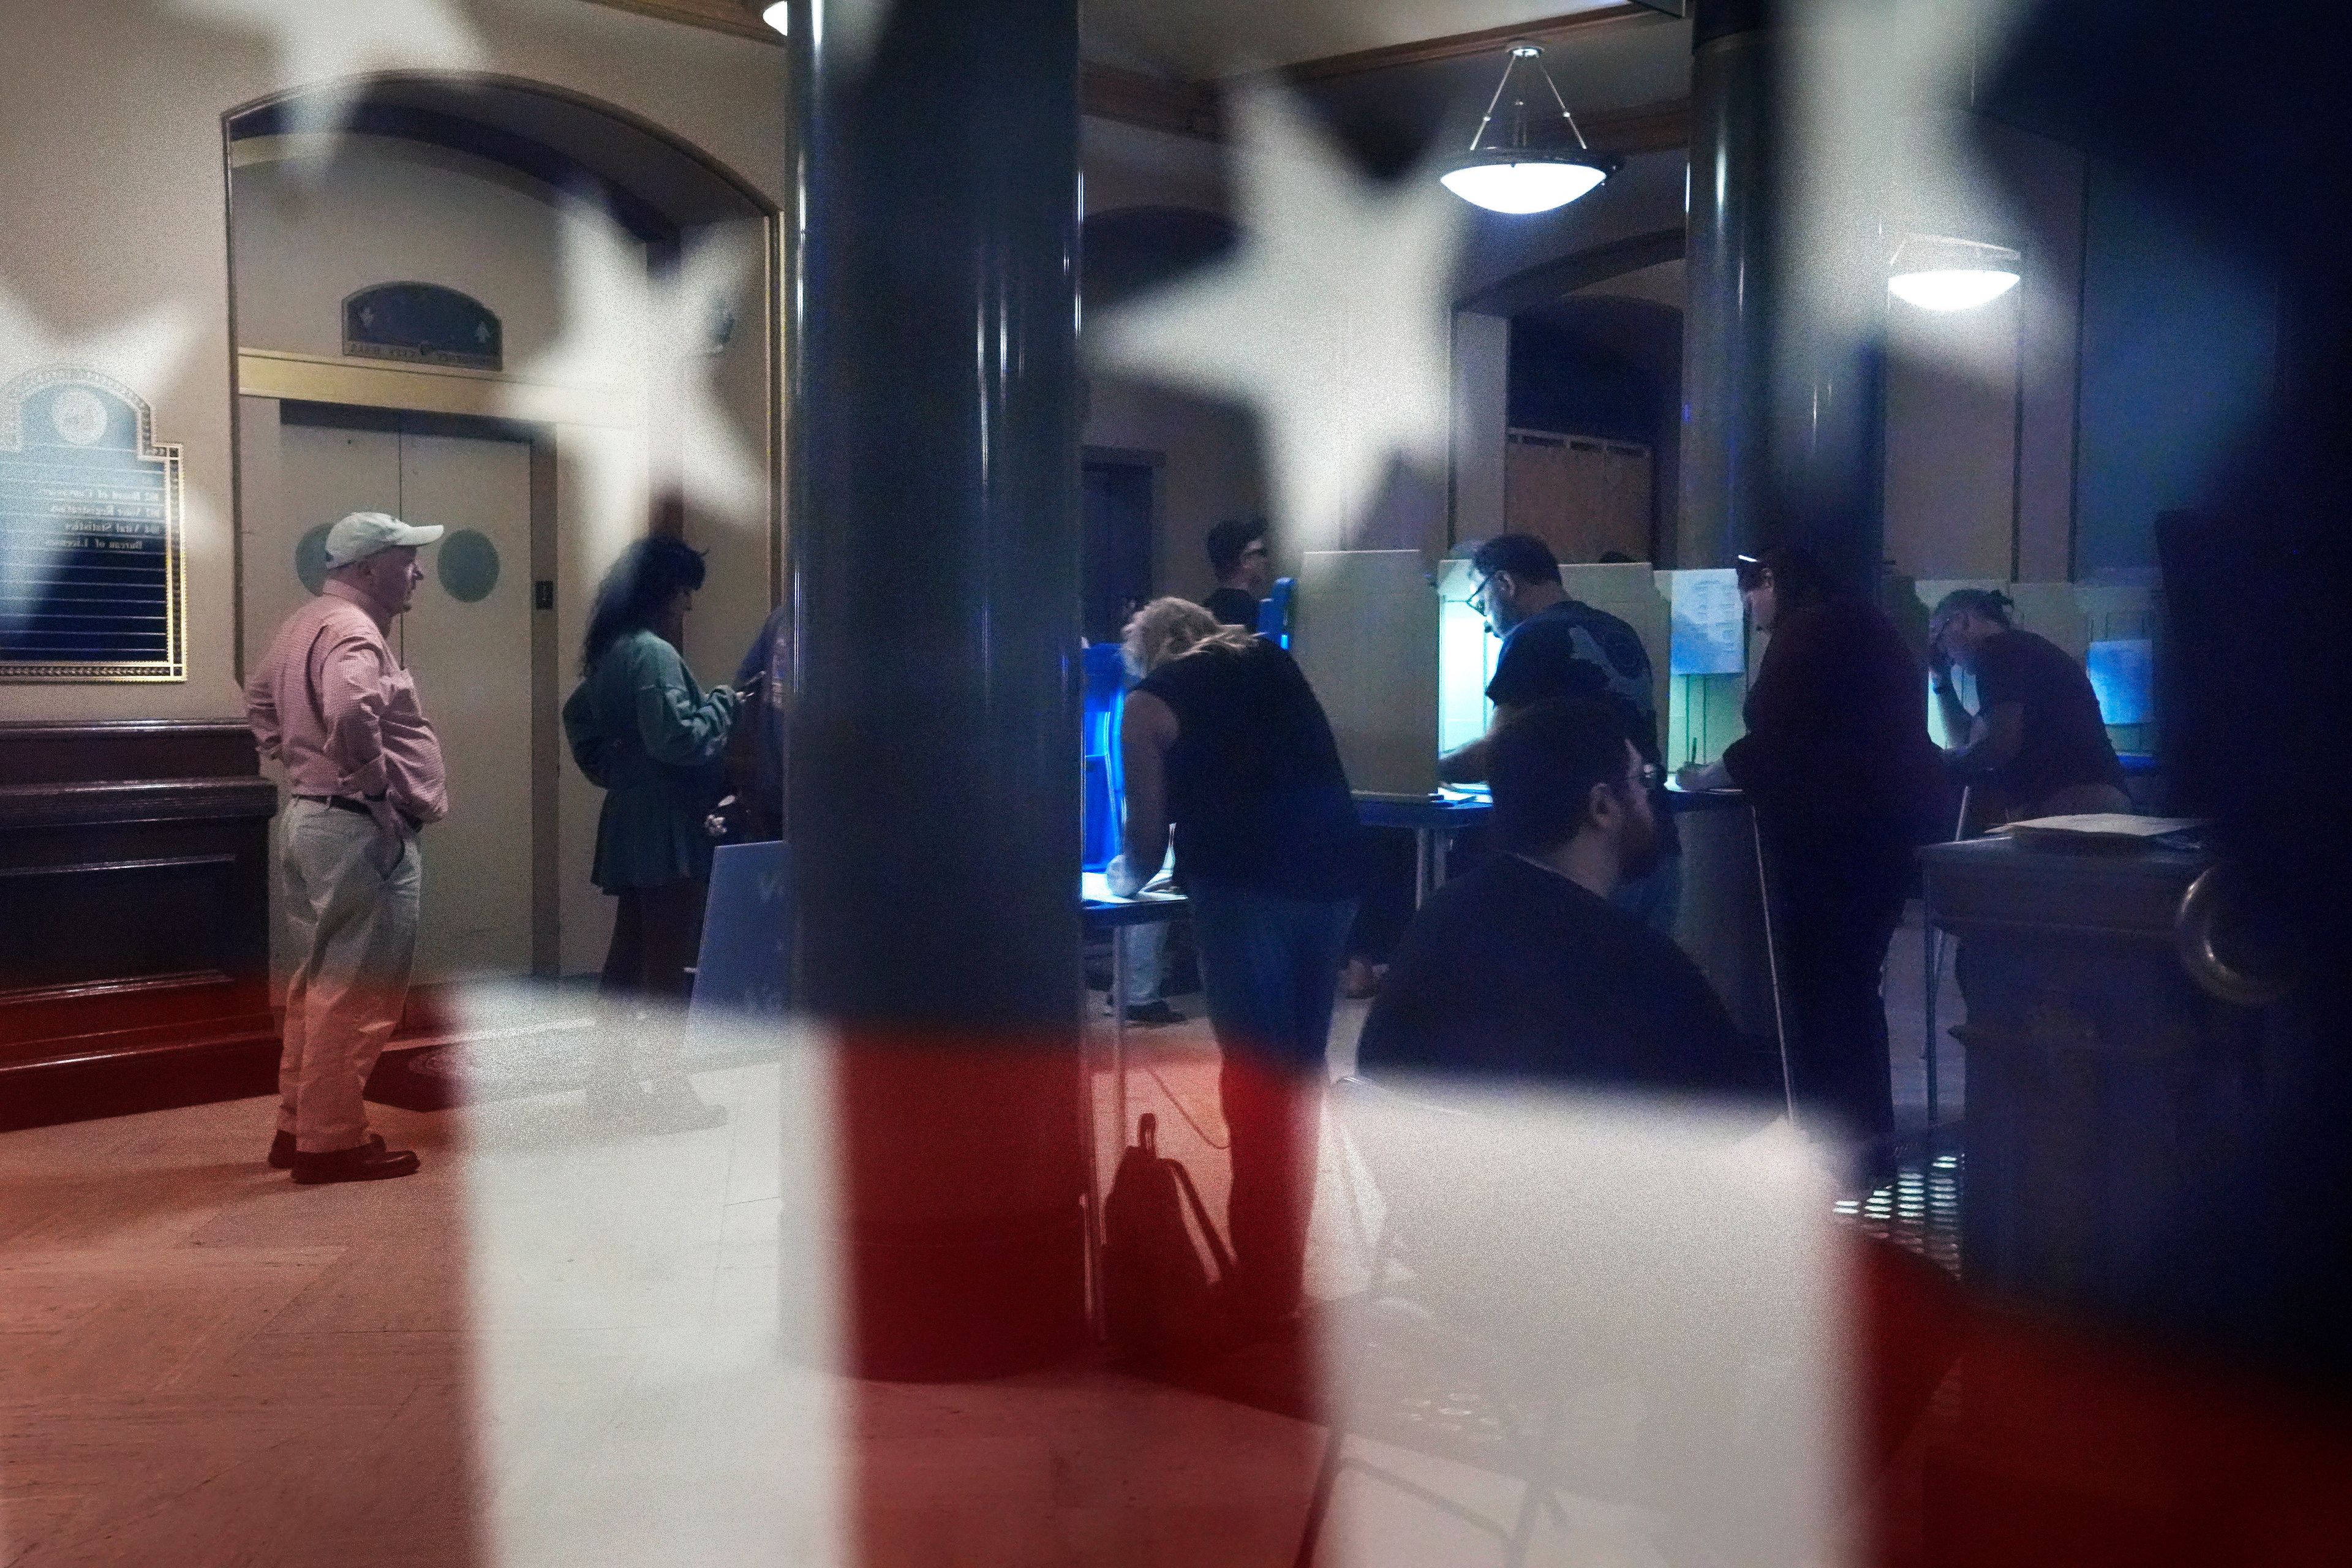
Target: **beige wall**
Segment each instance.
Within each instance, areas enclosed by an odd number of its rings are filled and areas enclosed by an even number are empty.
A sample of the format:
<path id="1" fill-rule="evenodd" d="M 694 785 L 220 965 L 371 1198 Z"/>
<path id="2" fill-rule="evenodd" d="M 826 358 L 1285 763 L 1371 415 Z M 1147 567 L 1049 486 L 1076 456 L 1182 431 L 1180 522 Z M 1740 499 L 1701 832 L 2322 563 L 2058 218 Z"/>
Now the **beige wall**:
<path id="1" fill-rule="evenodd" d="M 1506 531 L 1506 461 L 1508 418 L 1508 359 L 1511 326 L 1509 318 L 1465 311 L 1454 314 L 1452 339 L 1451 536 L 1454 542 L 1486 540 Z"/>
<path id="2" fill-rule="evenodd" d="M 1083 442 L 1087 446 L 1158 453 L 1162 457 L 1155 512 L 1154 592 L 1201 599 L 1215 585 L 1207 564 L 1204 543 L 1207 531 L 1223 518 L 1264 515 L 1265 511 L 1254 418 L 1241 408 L 1197 399 L 1142 384 L 1090 376 Z M 1278 539 L 1275 540 L 1277 572 L 1295 575 L 1299 562 L 1296 548 Z"/>
<path id="3" fill-rule="evenodd" d="M 230 340 L 223 113 L 288 87 L 264 38 L 195 22 L 157 0 L 25 0 L 39 7 L 38 43 L 0 55 L 0 285 L 16 318 L 99 371 L 125 377 L 155 408 L 158 438 L 182 445 L 188 498 L 189 681 L 171 686 L 0 686 L 0 717 L 87 719 L 236 715 Z M 702 149 L 780 205 L 787 184 L 784 55 L 775 47 L 567 0 L 467 0 L 466 11 L 485 44 L 482 68 L 610 102 Z M 159 316 L 185 329 L 191 348 L 166 374 L 92 349 L 127 323 Z M 36 366 L 26 332 L 0 332 L 0 382 Z"/>
<path id="4" fill-rule="evenodd" d="M 2010 577 L 2014 502 L 2020 291 L 2016 289 L 1976 310 L 1935 313 L 1888 296 L 1885 442 L 1885 554 L 1906 574 L 1922 577 Z"/>
<path id="5" fill-rule="evenodd" d="M 230 190 L 238 346 L 335 357 L 341 355 L 341 301 L 360 289 L 391 281 L 422 281 L 454 289 L 480 301 L 501 320 L 506 370 L 515 374 L 551 348 L 562 328 L 563 293 L 551 286 L 562 259 L 558 193 L 496 164 L 425 144 L 370 136 L 342 138 L 325 170 L 289 159 L 312 139 L 265 137 L 235 144 Z"/>
<path id="6" fill-rule="evenodd" d="M 768 472 L 771 360 L 762 349 L 777 327 L 776 298 L 762 289 L 772 229 L 763 221 L 746 218 L 692 227 L 684 237 L 685 247 L 706 258 L 713 282 L 732 278 L 737 325 L 726 348 L 709 351 L 681 371 L 703 377 L 717 405 L 719 424 L 703 437 L 729 449 L 716 452 L 692 442 L 677 456 L 688 472 L 719 470 L 757 479 Z M 767 493 L 740 493 L 715 483 L 709 489 L 690 491 L 687 518 L 687 537 L 708 554 L 709 574 L 688 625 L 687 656 L 690 666 L 706 685 L 729 679 L 775 602 L 782 567 L 772 546 Z"/>

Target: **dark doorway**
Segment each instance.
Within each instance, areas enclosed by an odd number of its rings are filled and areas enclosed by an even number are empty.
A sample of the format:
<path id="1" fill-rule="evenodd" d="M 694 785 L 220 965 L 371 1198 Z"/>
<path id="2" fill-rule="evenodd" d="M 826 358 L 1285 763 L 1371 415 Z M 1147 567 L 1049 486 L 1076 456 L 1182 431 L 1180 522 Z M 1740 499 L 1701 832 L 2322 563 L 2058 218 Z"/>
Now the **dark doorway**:
<path id="1" fill-rule="evenodd" d="M 1117 641 L 1132 609 L 1152 596 L 1154 458 L 1145 454 L 1089 453 L 1083 463 L 1083 634 L 1089 642 Z"/>

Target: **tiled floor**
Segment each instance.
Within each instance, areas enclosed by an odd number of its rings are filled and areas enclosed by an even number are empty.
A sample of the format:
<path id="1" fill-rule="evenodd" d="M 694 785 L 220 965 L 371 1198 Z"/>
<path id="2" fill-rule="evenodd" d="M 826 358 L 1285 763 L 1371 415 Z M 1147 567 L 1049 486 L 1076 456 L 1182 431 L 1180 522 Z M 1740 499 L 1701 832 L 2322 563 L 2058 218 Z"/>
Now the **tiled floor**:
<path id="1" fill-rule="evenodd" d="M 813 1122 L 823 1089 L 787 1057 L 701 1073 L 700 1091 L 730 1110 L 724 1127 L 662 1137 L 617 1131 L 588 1119 L 576 1091 L 545 1090 L 430 1115 L 379 1108 L 379 1129 L 425 1155 L 422 1175 L 391 1183 L 306 1190 L 262 1165 L 269 1107 L 249 1100 L 0 1136 L 0 1565 L 55 1568 L 160 1563 L 288 1568 L 493 1563 L 1279 1563 L 1288 1562 L 1322 1440 L 1317 1427 L 1119 1374 L 1094 1361 L 984 1386 L 856 1385 L 824 1373 L 822 1339 L 785 1339 L 778 1323 L 824 1322 L 820 1235 L 825 1142 Z M 1199 1021 L 1167 1030 L 1132 1032 L 1131 1112 L 1158 1111 L 1165 1152 L 1185 1161 L 1221 1215 L 1225 1180 L 1210 1037 Z M 1360 1507 L 1349 1541 L 1380 1540 L 1381 1561 L 1442 1561 L 1492 1548 L 1453 1515 L 1394 1492 Z M 1363 1233 L 1327 1166 L 1309 1289 L 1333 1296 L 1364 1281 Z M 1513 1484 L 1372 1444 L 1370 1453 L 1463 1500 Z M 1889 966 L 1898 1067 L 1916 1051 L 1916 947 Z M 1582 1526 L 1539 1539 L 1534 1561 L 1625 1560 Z M 510 1089 L 529 1080 L 514 1052 L 577 1049 L 570 1030 L 508 1037 L 498 1068 Z M 1349 1062 L 1365 1005 L 1341 1005 L 1334 1065 Z M 1116 1153 L 1107 1077 L 1097 1081 L 1104 1172 Z"/>
<path id="2" fill-rule="evenodd" d="M 248 1100 L 0 1137 L 0 1562 L 16 1568 L 130 1564 L 821 1563 L 847 1560 L 854 1530 L 866 1563 L 1286 1562 L 1319 1436 L 1297 1422 L 1116 1375 L 1093 1363 L 976 1387 L 849 1385 L 779 1340 L 780 1287 L 795 1260 L 784 1067 L 770 1062 L 700 1074 L 700 1091 L 730 1110 L 726 1127 L 663 1138 L 607 1132 L 585 1118 L 575 1092 L 506 1100 L 438 1115 L 378 1109 L 379 1129 L 425 1157 L 422 1174 L 399 1182 L 306 1190 L 263 1166 L 268 1105 Z M 1187 1064 L 1176 1051 L 1159 1075 L 1206 1117 Z"/>

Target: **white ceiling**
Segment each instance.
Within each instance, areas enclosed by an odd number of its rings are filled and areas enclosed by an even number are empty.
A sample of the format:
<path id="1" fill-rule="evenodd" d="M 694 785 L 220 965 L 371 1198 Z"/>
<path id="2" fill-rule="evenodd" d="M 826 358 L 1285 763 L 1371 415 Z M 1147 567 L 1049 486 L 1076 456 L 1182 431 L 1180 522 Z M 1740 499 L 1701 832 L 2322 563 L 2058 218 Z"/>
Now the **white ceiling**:
<path id="1" fill-rule="evenodd" d="M 1256 67 L 1282 65 L 1492 28 L 1521 26 L 1612 6 L 1619 0 L 1083 0 L 1087 57 L 1158 74 L 1199 80 L 1224 77 Z"/>

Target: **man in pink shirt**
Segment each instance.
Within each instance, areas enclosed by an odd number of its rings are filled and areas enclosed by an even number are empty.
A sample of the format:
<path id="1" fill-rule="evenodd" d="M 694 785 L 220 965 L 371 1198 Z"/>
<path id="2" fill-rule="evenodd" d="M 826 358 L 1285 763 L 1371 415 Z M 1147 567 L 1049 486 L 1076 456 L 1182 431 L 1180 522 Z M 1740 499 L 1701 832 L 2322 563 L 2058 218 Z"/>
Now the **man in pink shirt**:
<path id="1" fill-rule="evenodd" d="M 440 539 L 441 527 L 412 527 L 383 512 L 355 512 L 337 521 L 327 536 L 328 579 L 321 593 L 288 618 L 247 687 L 247 717 L 263 757 L 281 763 L 291 796 L 279 821 L 281 888 L 292 936 L 293 963 L 283 1024 L 278 1128 L 268 1162 L 304 1184 L 399 1178 L 419 1169 L 414 1152 L 387 1149 L 368 1129 L 362 1090 L 404 1007 L 416 944 L 422 878 L 417 832 L 448 812 L 440 742 L 419 704 L 414 680 L 385 641 L 393 619 L 408 609 L 423 575 L 417 550 Z"/>

